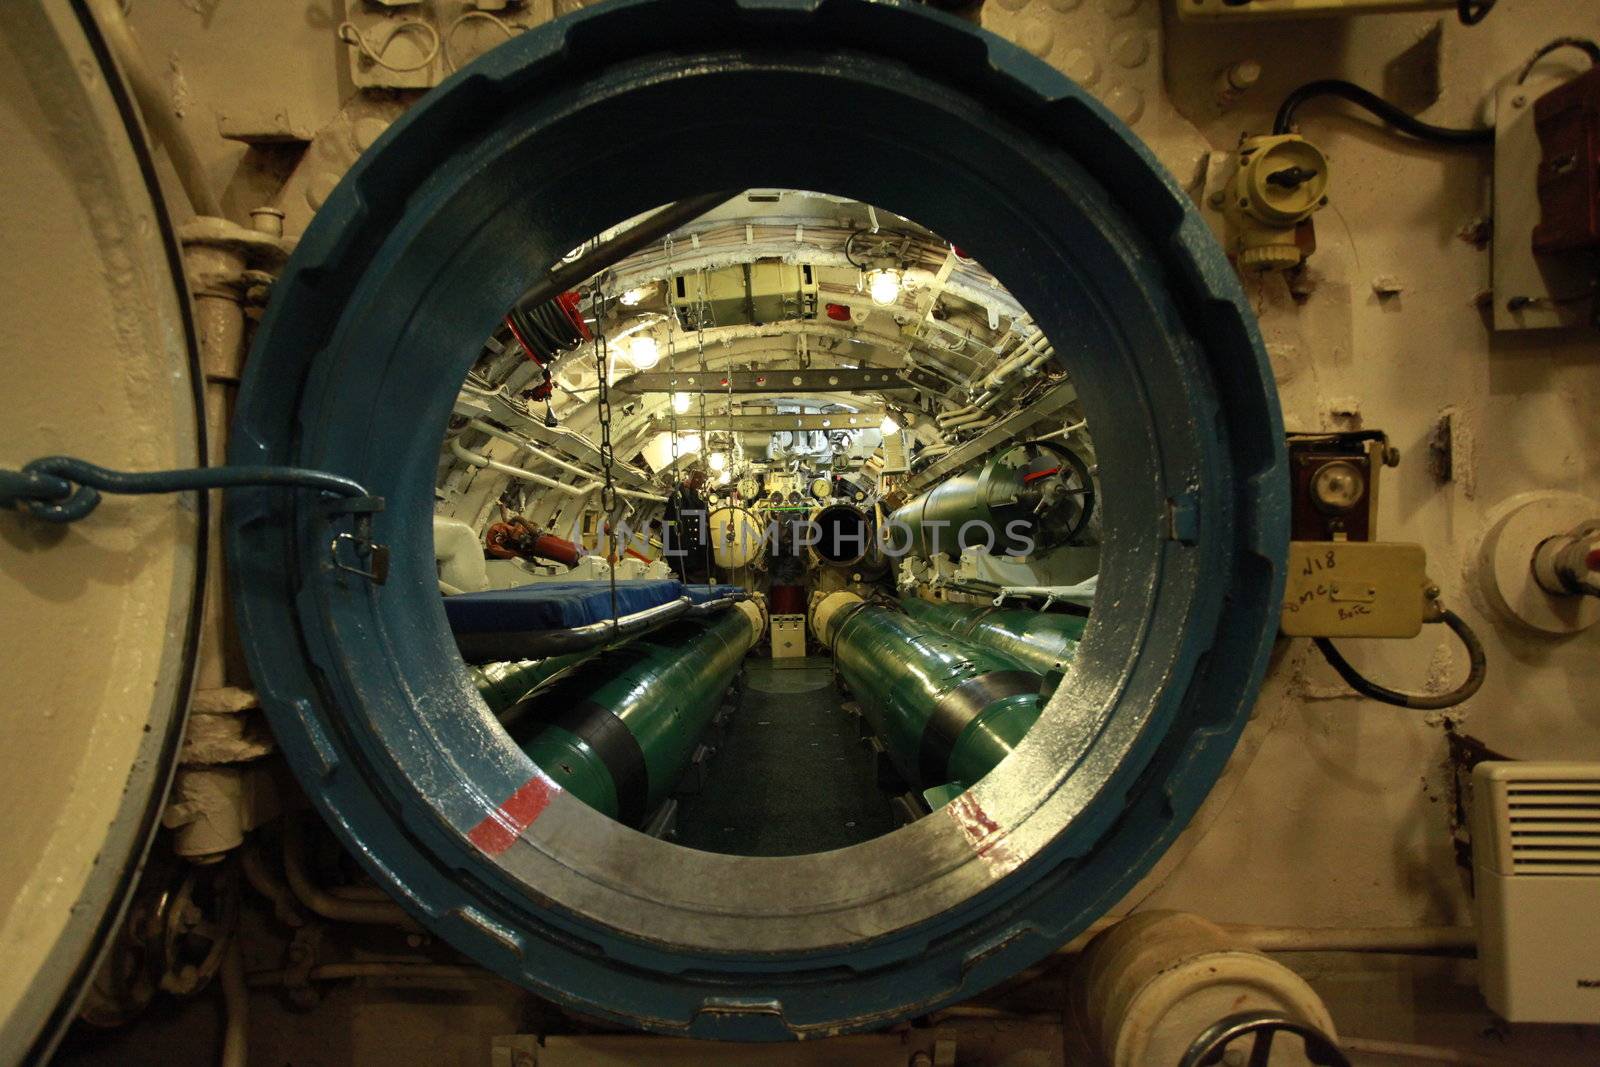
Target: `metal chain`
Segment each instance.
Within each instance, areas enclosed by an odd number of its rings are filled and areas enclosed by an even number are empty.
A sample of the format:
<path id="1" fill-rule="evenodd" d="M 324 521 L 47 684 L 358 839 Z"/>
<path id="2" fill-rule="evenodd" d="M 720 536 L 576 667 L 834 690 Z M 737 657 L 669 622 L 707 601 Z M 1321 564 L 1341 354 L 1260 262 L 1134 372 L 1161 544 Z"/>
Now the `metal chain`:
<path id="1" fill-rule="evenodd" d="M 707 423 L 706 396 L 709 383 L 704 337 L 706 319 L 709 308 L 707 297 L 709 281 L 707 268 L 702 266 L 700 270 L 697 319 L 697 357 L 699 376 L 700 454 L 702 469 L 709 481 L 710 436 Z M 706 527 L 702 545 L 707 583 L 711 581 L 711 566 L 708 495 L 702 498 Z"/>
<path id="2" fill-rule="evenodd" d="M 679 448 L 676 412 L 677 379 L 675 354 L 676 322 L 670 322 L 668 334 L 668 367 L 673 372 L 670 380 L 669 405 L 670 448 L 671 460 L 669 470 L 675 480 L 679 478 L 677 467 L 679 459 Z M 677 280 L 673 263 L 674 242 L 670 235 L 664 241 L 668 274 L 667 282 L 668 288 L 667 301 L 670 310 Z"/>
<path id="3" fill-rule="evenodd" d="M 621 560 L 614 522 L 617 495 L 614 480 L 614 453 L 611 434 L 611 422 L 609 346 L 605 331 L 606 297 L 603 278 L 596 281 L 591 293 L 591 305 L 595 311 L 594 345 L 597 371 L 597 410 L 600 434 L 599 448 L 603 479 L 601 509 L 608 550 L 611 619 L 614 630 L 619 623 L 616 570 Z"/>
<path id="4" fill-rule="evenodd" d="M 678 465 L 680 461 L 676 404 L 677 388 L 675 340 L 677 332 L 676 311 L 673 307 L 677 280 L 673 263 L 674 241 L 669 233 L 664 242 L 667 264 L 667 303 L 671 317 L 668 332 L 668 367 L 673 372 L 669 384 L 668 400 L 670 461 L 668 469 L 673 483 L 670 498 L 677 502 L 673 505 L 675 516 L 671 552 L 682 552 L 682 483 Z M 669 551 L 664 515 L 662 540 L 664 553 Z"/>

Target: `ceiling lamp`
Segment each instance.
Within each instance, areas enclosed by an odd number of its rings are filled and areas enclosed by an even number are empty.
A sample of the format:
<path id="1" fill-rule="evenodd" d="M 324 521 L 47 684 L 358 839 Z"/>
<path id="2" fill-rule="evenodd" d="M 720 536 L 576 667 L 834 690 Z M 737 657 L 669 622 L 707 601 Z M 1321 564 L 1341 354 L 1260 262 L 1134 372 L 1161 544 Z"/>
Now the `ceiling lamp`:
<path id="1" fill-rule="evenodd" d="M 880 425 L 880 431 L 885 436 L 889 436 L 900 432 L 900 425 L 891 414 L 886 413 L 885 417 Z"/>
<path id="2" fill-rule="evenodd" d="M 727 466 L 727 455 L 721 451 L 711 453 L 708 458 L 711 469 L 715 471 L 723 471 Z"/>
<path id="3" fill-rule="evenodd" d="M 673 410 L 676 414 L 684 414 L 688 412 L 690 405 L 690 398 L 689 394 L 682 392 L 674 392 L 671 396 L 671 403 Z"/>
<path id="4" fill-rule="evenodd" d="M 883 307 L 891 306 L 898 302 L 903 287 L 903 276 L 901 270 L 881 269 L 873 271 L 867 275 L 868 292 L 874 304 Z"/>
<path id="5" fill-rule="evenodd" d="M 628 358 L 635 370 L 646 371 L 656 366 L 660 360 L 659 345 L 653 336 L 643 335 L 630 340 L 628 351 Z"/>
<path id="6" fill-rule="evenodd" d="M 718 484 L 725 485 L 731 483 L 732 471 L 724 470 L 718 479 Z"/>
<path id="7" fill-rule="evenodd" d="M 655 286 L 651 285 L 628 289 L 620 296 L 619 301 L 624 307 L 635 307 L 644 302 L 653 292 Z"/>

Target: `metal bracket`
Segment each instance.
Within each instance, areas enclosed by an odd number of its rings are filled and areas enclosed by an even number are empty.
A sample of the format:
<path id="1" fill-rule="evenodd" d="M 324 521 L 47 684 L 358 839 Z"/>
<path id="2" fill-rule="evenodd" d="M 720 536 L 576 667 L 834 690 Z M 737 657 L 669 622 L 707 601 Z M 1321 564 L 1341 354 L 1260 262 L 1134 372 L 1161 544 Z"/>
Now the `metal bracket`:
<path id="1" fill-rule="evenodd" d="M 372 536 L 372 516 L 384 510 L 385 502 L 383 497 L 364 496 L 323 501 L 318 510 L 330 520 L 349 513 L 353 518 L 353 532 L 340 532 L 331 539 L 329 547 L 330 557 L 336 569 L 369 579 L 375 585 L 385 585 L 389 572 L 390 550 L 387 545 L 376 542 Z M 342 554 L 340 545 L 348 545 L 350 551 Z M 350 557 L 357 562 L 346 562 Z"/>

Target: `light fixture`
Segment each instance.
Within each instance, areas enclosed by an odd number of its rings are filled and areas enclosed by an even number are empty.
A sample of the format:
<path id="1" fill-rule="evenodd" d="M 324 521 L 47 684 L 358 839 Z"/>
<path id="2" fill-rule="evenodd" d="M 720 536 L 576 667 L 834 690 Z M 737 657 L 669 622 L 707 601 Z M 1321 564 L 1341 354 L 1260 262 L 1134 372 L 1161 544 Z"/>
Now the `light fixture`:
<path id="1" fill-rule="evenodd" d="M 903 276 L 899 270 L 882 269 L 873 271 L 867 275 L 868 292 L 874 304 L 883 307 L 891 306 L 898 302 L 902 290 Z"/>
<path id="2" fill-rule="evenodd" d="M 654 367 L 658 364 L 660 356 L 658 343 L 653 336 L 642 335 L 632 339 L 629 343 L 628 354 L 629 361 L 636 370 L 646 371 Z"/>
<path id="3" fill-rule="evenodd" d="M 892 414 L 886 414 L 880 426 L 880 431 L 885 436 L 889 436 L 900 432 L 900 425 L 894 418 Z"/>
<path id="4" fill-rule="evenodd" d="M 644 302 L 653 292 L 654 286 L 643 286 L 626 290 L 619 298 L 619 302 L 626 307 L 634 307 Z"/>
<path id="5" fill-rule="evenodd" d="M 718 479 L 718 484 L 725 485 L 730 483 L 732 478 L 732 472 L 728 470 L 724 470 Z"/>
<path id="6" fill-rule="evenodd" d="M 715 471 L 724 471 L 727 466 L 727 457 L 725 453 L 721 452 L 712 452 L 708 458 L 711 469 Z"/>
<path id="7" fill-rule="evenodd" d="M 671 404 L 675 413 L 680 414 L 684 414 L 688 412 L 690 405 L 690 398 L 689 394 L 682 392 L 674 392 L 671 397 Z"/>

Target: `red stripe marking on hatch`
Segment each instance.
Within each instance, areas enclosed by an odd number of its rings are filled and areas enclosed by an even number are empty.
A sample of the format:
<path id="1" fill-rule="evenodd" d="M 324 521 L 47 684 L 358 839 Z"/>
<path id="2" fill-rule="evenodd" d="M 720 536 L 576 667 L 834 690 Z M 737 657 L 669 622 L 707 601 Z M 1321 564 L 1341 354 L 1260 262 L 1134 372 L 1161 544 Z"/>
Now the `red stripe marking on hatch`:
<path id="1" fill-rule="evenodd" d="M 467 833 L 468 839 L 488 856 L 498 856 L 505 852 L 544 811 L 557 791 L 553 783 L 542 776 L 536 776 L 518 789 L 498 807 Z"/>
<path id="2" fill-rule="evenodd" d="M 1021 865 L 1021 860 L 1008 841 L 1006 831 L 983 808 L 970 791 L 953 800 L 946 809 L 960 828 L 978 857 L 988 866 L 991 877 L 1002 878 Z"/>

